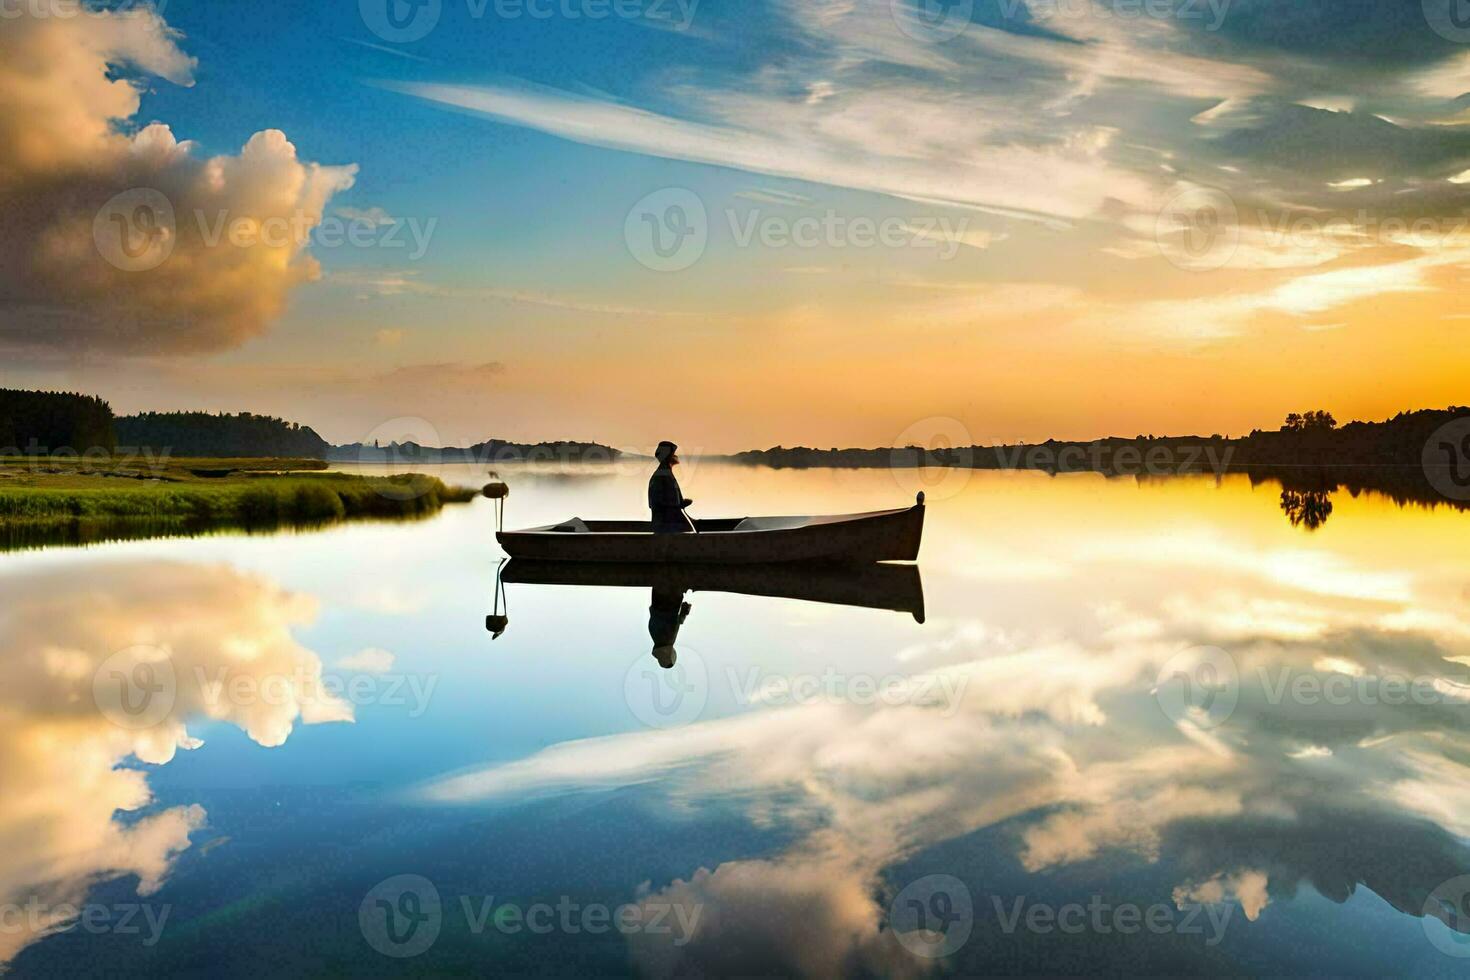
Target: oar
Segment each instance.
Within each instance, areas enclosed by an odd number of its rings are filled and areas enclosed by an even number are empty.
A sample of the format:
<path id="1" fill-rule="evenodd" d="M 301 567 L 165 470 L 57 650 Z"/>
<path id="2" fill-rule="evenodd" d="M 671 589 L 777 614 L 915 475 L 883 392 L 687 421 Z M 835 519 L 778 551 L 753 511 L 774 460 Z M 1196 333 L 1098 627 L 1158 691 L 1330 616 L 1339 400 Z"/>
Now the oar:
<path id="1" fill-rule="evenodd" d="M 696 525 L 693 519 L 687 514 L 687 510 L 681 507 L 681 512 L 689 522 L 691 528 L 694 533 L 699 533 Z"/>

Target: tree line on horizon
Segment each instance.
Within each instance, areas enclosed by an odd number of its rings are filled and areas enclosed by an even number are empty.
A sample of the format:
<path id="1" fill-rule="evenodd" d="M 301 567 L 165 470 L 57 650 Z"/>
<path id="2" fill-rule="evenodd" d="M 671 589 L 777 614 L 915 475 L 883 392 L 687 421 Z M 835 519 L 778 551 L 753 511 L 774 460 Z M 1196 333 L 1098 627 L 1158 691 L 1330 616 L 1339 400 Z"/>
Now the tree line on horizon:
<path id="1" fill-rule="evenodd" d="M 1182 448 L 1214 447 L 1230 451 L 1229 467 L 1288 465 L 1308 466 L 1393 465 L 1419 467 L 1425 445 L 1438 428 L 1457 419 L 1470 419 L 1470 407 L 1452 406 L 1448 408 L 1405 411 L 1382 421 L 1354 421 L 1339 426 L 1331 412 L 1319 410 L 1288 414 L 1278 430 L 1255 429 L 1242 438 L 1212 435 L 1108 437 L 1092 440 L 1062 440 L 994 446 L 958 446 L 946 448 L 902 447 L 831 449 L 780 446 L 735 454 L 732 458 L 738 462 L 779 467 L 826 466 L 844 468 L 892 467 L 898 458 L 912 461 L 908 465 L 953 466 L 991 469 L 1028 468 L 1024 463 L 1006 463 L 1006 459 L 1025 460 L 1030 449 L 1045 449 L 1042 459 L 1057 460 L 1064 449 L 1102 447 L 1112 451 L 1131 444 L 1145 451 L 1153 447 Z M 1072 468 L 1089 469 L 1085 451 Z"/>
<path id="2" fill-rule="evenodd" d="M 116 418 L 105 399 L 80 393 L 0 389 L 0 452 L 26 455 L 118 449 L 165 451 L 178 456 L 229 458 L 281 457 L 327 459 L 368 448 L 357 445 L 334 447 L 308 426 L 254 413 L 150 412 Z M 1047 446 L 1141 443 L 1224 443 L 1235 448 L 1234 464 L 1309 463 L 1334 464 L 1417 463 L 1423 446 L 1435 429 L 1456 417 L 1470 417 L 1470 407 L 1405 411 L 1381 422 L 1350 422 L 1339 426 L 1332 413 L 1322 410 L 1288 413 L 1279 430 L 1253 430 L 1246 438 L 1145 436 L 1084 441 L 1047 441 Z M 735 460 L 777 466 L 858 466 L 891 465 L 893 449 L 822 449 L 779 447 L 736 454 Z M 453 458 L 535 458 L 526 450 L 546 448 L 559 458 L 575 447 L 607 450 L 606 459 L 617 459 L 620 453 L 595 443 L 542 443 L 535 446 L 491 440 L 466 449 L 412 446 L 413 453 L 445 462 Z M 910 447 L 935 465 L 964 465 L 951 458 L 956 452 L 994 447 L 956 447 L 948 451 Z M 402 455 L 408 446 L 396 447 Z"/>
<path id="3" fill-rule="evenodd" d="M 65 450 L 80 452 L 96 447 L 110 453 L 115 447 L 114 416 L 109 403 L 98 397 L 72 392 L 58 392 L 0 389 L 0 451 L 30 455 L 43 455 Z"/>
<path id="4" fill-rule="evenodd" d="M 165 451 L 176 456 L 253 458 L 258 457 L 326 458 L 328 444 L 310 428 L 278 418 L 249 413 L 151 412 L 117 418 L 108 402 L 96 396 L 65 392 L 0 389 L 0 451 L 12 455 L 54 455 L 99 452 L 110 454 L 119 449 Z"/>
<path id="5" fill-rule="evenodd" d="M 101 398 L 73 393 L 0 389 L 0 453 L 15 455 L 53 455 L 94 452 L 147 451 L 182 457 L 217 458 L 300 458 L 360 461 L 495 462 L 512 460 L 613 461 L 621 455 L 618 450 L 598 444 L 561 441 L 525 444 L 494 439 L 465 448 L 420 446 L 410 443 L 386 447 L 357 445 L 333 446 L 308 426 L 275 417 L 245 412 L 233 413 L 193 411 L 151 412 L 115 417 L 109 404 Z"/>
<path id="6" fill-rule="evenodd" d="M 215 414 L 196 412 L 148 412 L 116 419 L 114 425 L 117 446 L 141 449 L 167 450 L 174 455 L 186 457 L 256 458 L 269 457 L 325 459 L 330 445 L 311 428 L 275 417 L 244 412 Z"/>

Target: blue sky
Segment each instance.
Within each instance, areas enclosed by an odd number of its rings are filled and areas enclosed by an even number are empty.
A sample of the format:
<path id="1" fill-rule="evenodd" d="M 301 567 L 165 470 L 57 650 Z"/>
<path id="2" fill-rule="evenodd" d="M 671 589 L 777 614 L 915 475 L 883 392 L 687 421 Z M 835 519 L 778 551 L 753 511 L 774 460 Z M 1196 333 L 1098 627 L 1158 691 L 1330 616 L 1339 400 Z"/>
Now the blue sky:
<path id="1" fill-rule="evenodd" d="M 260 7 L 172 0 L 158 15 L 25 16 L 0 23 L 13 88 L 28 94 L 1 120 L 24 151 L 11 164 L 15 271 L 0 287 L 14 383 L 98 390 L 122 412 L 150 408 L 256 409 L 298 419 L 345 443 L 401 417 L 423 418 L 446 439 L 592 437 L 636 448 L 665 436 L 671 410 L 710 449 L 798 443 L 888 444 L 916 426 L 990 439 L 1170 432 L 1241 432 L 1314 404 L 1349 419 L 1453 402 L 1464 366 L 1460 293 L 1470 199 L 1470 37 L 1447 0 L 1328 4 L 1257 0 L 794 0 L 535 0 L 369 0 Z M 139 188 L 160 192 L 182 223 L 138 261 L 111 255 L 97 237 L 134 214 Z M 312 235 L 285 244 L 220 242 L 197 217 L 218 213 L 254 223 L 303 215 Z M 659 258 L 654 233 L 687 250 Z"/>

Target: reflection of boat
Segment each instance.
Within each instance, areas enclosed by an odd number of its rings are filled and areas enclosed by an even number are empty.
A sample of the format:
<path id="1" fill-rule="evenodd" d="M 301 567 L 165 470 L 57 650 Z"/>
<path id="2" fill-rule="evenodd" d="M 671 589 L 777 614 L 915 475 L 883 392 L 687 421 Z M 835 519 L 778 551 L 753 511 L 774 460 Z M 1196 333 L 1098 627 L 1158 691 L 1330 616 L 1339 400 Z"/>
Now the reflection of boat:
<path id="1" fill-rule="evenodd" d="M 922 492 L 914 506 L 904 509 L 848 515 L 707 519 L 693 521 L 699 533 L 653 534 L 650 522 L 569 520 L 565 523 L 496 534 L 501 547 L 514 558 L 588 562 L 657 562 L 737 564 L 819 561 L 861 563 L 916 560 L 919 551 L 925 511 Z"/>
<path id="2" fill-rule="evenodd" d="M 911 613 L 918 622 L 924 622 L 924 599 L 919 568 L 913 565 L 875 564 L 860 566 L 828 565 L 800 565 L 791 563 L 730 565 L 635 563 L 579 563 L 516 558 L 505 565 L 500 578 L 505 583 L 649 588 L 658 593 L 682 593 L 686 591 L 714 591 L 803 600 Z"/>

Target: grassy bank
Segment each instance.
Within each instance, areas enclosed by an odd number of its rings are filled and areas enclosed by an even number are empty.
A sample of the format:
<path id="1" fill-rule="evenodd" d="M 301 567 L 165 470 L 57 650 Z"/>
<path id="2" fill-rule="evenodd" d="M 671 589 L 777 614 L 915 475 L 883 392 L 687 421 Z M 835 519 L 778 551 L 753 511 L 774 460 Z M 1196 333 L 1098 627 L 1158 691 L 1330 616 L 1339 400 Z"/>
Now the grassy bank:
<path id="1" fill-rule="evenodd" d="M 438 511 L 444 504 L 469 501 L 476 494 L 469 489 L 447 485 L 436 477 L 420 475 L 362 476 L 330 472 L 268 471 L 266 461 L 250 461 L 254 469 L 233 469 L 228 461 L 171 461 L 166 468 L 95 465 L 0 465 L 0 527 L 93 523 L 144 522 L 205 528 L 213 526 L 261 527 L 315 524 L 353 518 L 415 517 Z M 300 461 L 315 466 L 318 461 Z"/>

